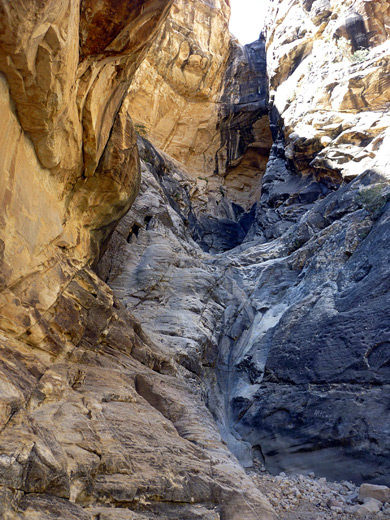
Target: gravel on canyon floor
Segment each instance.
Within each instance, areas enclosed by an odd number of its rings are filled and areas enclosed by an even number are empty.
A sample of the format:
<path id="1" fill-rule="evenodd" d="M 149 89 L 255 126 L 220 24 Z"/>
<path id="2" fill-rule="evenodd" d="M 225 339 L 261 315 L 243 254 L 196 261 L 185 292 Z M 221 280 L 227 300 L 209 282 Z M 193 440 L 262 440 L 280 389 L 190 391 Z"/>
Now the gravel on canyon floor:
<path id="1" fill-rule="evenodd" d="M 354 520 L 361 518 L 368 520 L 375 520 L 381 518 L 390 519 L 390 489 L 385 486 L 376 486 L 365 484 L 359 487 L 348 481 L 330 482 L 326 478 L 316 477 L 313 472 L 308 475 L 288 475 L 281 473 L 275 476 L 268 473 L 262 465 L 259 464 L 247 471 L 256 485 L 269 500 L 281 520 Z"/>

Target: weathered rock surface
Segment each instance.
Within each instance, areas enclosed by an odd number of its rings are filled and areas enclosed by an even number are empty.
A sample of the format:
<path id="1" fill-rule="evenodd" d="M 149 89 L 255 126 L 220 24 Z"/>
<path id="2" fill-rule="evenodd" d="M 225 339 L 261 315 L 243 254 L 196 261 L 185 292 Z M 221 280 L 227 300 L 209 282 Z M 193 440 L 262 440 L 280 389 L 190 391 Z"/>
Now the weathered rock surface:
<path id="1" fill-rule="evenodd" d="M 79 272 L 68 285 L 58 301 L 48 324 L 52 336 L 37 349 L 20 340 L 2 336 L 2 419 L 0 439 L 0 482 L 2 493 L 0 508 L 3 518 L 94 518 L 98 516 L 110 518 L 175 518 L 179 517 L 216 519 L 258 518 L 258 512 L 265 518 L 274 518 L 270 508 L 222 443 L 214 422 L 203 402 L 195 380 L 155 346 L 144 334 L 141 327 L 113 297 L 112 292 L 89 270 Z"/>
<path id="2" fill-rule="evenodd" d="M 212 415 L 205 406 L 202 385 L 192 366 L 191 352 L 179 346 L 156 344 L 90 268 L 120 217 L 127 212 L 138 192 L 140 168 L 135 134 L 129 112 L 128 88 L 134 75 L 165 20 L 172 3 L 168 0 L 122 1 L 44 1 L 32 8 L 23 2 L 0 2 L 0 41 L 1 181 L 0 196 L 2 201 L 0 251 L 1 270 L 0 323 L 0 517 L 7 519 L 117 519 L 180 518 L 213 520 L 275 518 L 272 508 L 246 475 L 223 443 Z M 229 41 L 222 25 L 219 33 Z M 183 221 L 173 210 L 172 219 Z M 200 353 L 204 345 L 193 344 Z M 221 16 L 228 17 L 227 5 Z"/>
<path id="3" fill-rule="evenodd" d="M 243 47 L 232 41 L 229 61 L 224 80 L 223 94 L 220 103 L 220 117 L 219 126 L 221 137 L 221 144 L 216 155 L 216 173 L 224 176 L 223 188 L 225 187 L 229 198 L 248 211 L 259 198 L 261 190 L 261 178 L 265 171 L 272 142 L 268 114 L 268 82 L 266 66 L 265 42 L 262 36 L 257 41 Z"/>
<path id="4" fill-rule="evenodd" d="M 205 2 L 176 0 L 167 21 L 135 76 L 129 91 L 130 111 L 140 135 L 149 139 L 153 144 L 179 162 L 182 166 L 197 182 L 197 194 L 191 198 L 200 210 L 212 215 L 215 208 L 210 207 L 210 198 L 220 202 L 224 195 L 248 212 L 258 197 L 261 176 L 264 172 L 271 144 L 271 138 L 268 121 L 268 84 L 266 74 L 265 49 L 264 39 L 242 47 L 229 35 L 228 22 L 230 11 L 224 1 Z"/>
<path id="5" fill-rule="evenodd" d="M 383 503 L 390 502 L 390 489 L 386 486 L 381 486 L 366 484 L 361 484 L 359 491 L 359 499 L 363 500 L 369 498 L 373 498 Z"/>
<path id="6" fill-rule="evenodd" d="M 349 478 L 355 481 L 389 482 L 388 438 L 390 427 L 386 411 L 389 392 L 389 324 L 385 310 L 389 305 L 387 286 L 387 240 L 389 187 L 388 110 L 389 89 L 387 69 L 388 45 L 382 33 L 368 35 L 367 22 L 360 3 L 353 4 L 359 16 L 340 3 L 330 2 L 328 11 L 322 3 L 279 2 L 273 4 L 267 35 L 268 70 L 271 87 L 271 127 L 275 141 L 262 186 L 262 195 L 256 210 L 256 219 L 245 244 L 225 255 L 222 265 L 248 295 L 226 316 L 225 337 L 220 340 L 220 394 L 224 396 L 226 411 L 220 416 L 231 446 L 244 462 L 254 454 L 272 471 L 312 471 L 336 479 Z M 368 37 L 367 53 L 353 54 L 357 42 L 364 42 L 364 34 Z M 386 8 L 378 16 L 377 24 L 386 24 Z M 344 180 L 354 181 L 332 193 Z M 216 398 L 215 410 L 221 410 L 221 399 Z M 249 442 L 249 446 L 237 444 L 236 438 Z M 340 33 L 343 19 L 346 31 Z"/>
<path id="7" fill-rule="evenodd" d="M 219 133 L 217 129 L 220 96 L 230 49 L 230 37 L 228 27 L 230 8 L 225 0 L 204 1 L 200 0 L 176 0 L 167 21 L 134 78 L 128 95 L 131 105 L 130 112 L 138 128 L 163 151 L 186 166 L 195 176 L 213 173 L 215 168 L 215 155 L 220 145 Z"/>
<path id="8" fill-rule="evenodd" d="M 299 172 L 320 177 L 343 178 L 352 179 L 367 168 L 375 167 L 384 170 L 389 162 L 388 145 L 389 56 L 389 44 L 387 30 L 389 12 L 387 2 L 354 2 L 353 7 L 335 0 L 330 2 L 318 1 L 314 2 L 280 1 L 272 4 L 267 35 L 267 57 L 272 103 L 282 122 L 287 157 Z"/>
<path id="9" fill-rule="evenodd" d="M 0 4 L 1 33 L 0 46 L 2 148 L 1 219 L 1 289 L 2 326 L 21 335 L 52 306 L 71 277 L 81 267 L 95 258 L 101 241 L 130 206 L 138 191 L 139 171 L 135 135 L 124 98 L 131 76 L 164 19 L 171 2 L 138 2 L 137 9 L 121 21 L 111 18 L 112 27 L 92 53 L 92 41 L 88 34 L 86 17 L 97 19 L 110 4 L 105 1 L 93 7 L 77 1 L 43 2 L 34 10 L 27 8 L 23 2 L 4 2 Z M 138 30 L 148 27 L 148 37 L 141 46 Z M 119 2 L 117 16 L 124 15 L 119 8 Z"/>
<path id="10" fill-rule="evenodd" d="M 388 485 L 390 424 L 387 407 L 390 385 L 388 259 L 389 241 L 388 8 L 384 2 L 356 2 L 352 9 L 337 1 L 274 1 L 265 43 L 262 39 L 243 49 L 227 36 L 228 3 L 224 2 L 173 2 L 152 0 L 132 2 L 41 2 L 35 13 L 22 2 L 0 3 L 0 42 L 2 158 L 1 311 L 0 512 L 7 520 L 40 518 L 249 520 L 275 518 L 272 509 L 224 443 L 248 466 L 259 458 L 271 472 L 310 473 Z M 129 113 L 136 115 L 139 135 L 145 132 L 162 152 L 135 135 Z M 268 129 L 266 72 L 264 54 L 266 42 L 271 93 Z M 349 513 L 364 514 L 381 509 L 373 500 Z M 331 495 L 325 506 L 336 514 L 345 511 Z M 267 165 L 271 133 L 274 141 Z"/>
<path id="11" fill-rule="evenodd" d="M 149 334 L 167 348 L 175 359 L 196 374 L 202 374 L 207 386 L 215 388 L 209 395 L 209 405 L 219 419 L 221 430 L 230 447 L 245 464 L 250 464 L 253 455 L 263 460 L 271 471 L 315 471 L 338 479 L 387 481 L 389 426 L 384 397 L 388 391 L 388 325 L 385 314 L 388 305 L 386 252 L 389 188 L 383 177 L 369 172 L 318 202 L 305 207 L 305 213 L 278 238 L 264 243 L 264 237 L 256 238 L 223 255 L 211 256 L 198 250 L 186 230 L 186 177 L 173 169 L 155 170 L 151 162 L 143 168 L 142 194 L 115 233 L 101 265 L 101 274 L 110 284 L 119 298 L 140 318 Z M 215 367 L 218 377 L 217 383 L 212 373 Z"/>
<path id="12" fill-rule="evenodd" d="M 193 252 L 199 263 L 178 260 L 180 269 L 169 264 L 186 246 L 175 243 L 165 260 L 161 255 L 167 246 L 160 236 L 168 237 L 176 226 L 168 221 L 152 224 L 160 229 L 159 247 L 153 248 L 154 238 L 141 217 L 150 204 L 142 203 L 129 219 L 124 237 L 135 221 L 139 230 L 136 249 L 128 248 L 109 283 L 151 331 L 168 343 L 184 345 L 200 360 L 191 370 L 204 371 L 211 390 L 208 395 L 209 405 L 219 422 L 223 437 L 244 464 L 251 464 L 253 456 L 260 458 L 271 471 L 311 471 L 337 479 L 387 483 L 389 474 L 388 443 L 390 427 L 386 406 L 389 389 L 389 325 L 385 310 L 389 306 L 387 286 L 388 169 L 387 124 L 386 41 L 373 35 L 372 59 L 352 64 L 345 51 L 362 39 L 360 22 L 354 34 L 348 21 L 346 36 L 356 35 L 355 43 L 340 42 L 340 22 L 349 12 L 339 3 L 328 12 L 294 2 L 274 4 L 276 19 L 268 29 L 269 72 L 272 90 L 271 126 L 274 142 L 262 186 L 254 222 L 243 244 L 228 252 L 212 257 Z M 328 81 L 342 90 L 356 72 L 365 88 L 364 107 L 346 91 L 349 101 L 311 98 Z M 209 343 L 218 344 L 217 381 L 213 380 L 203 353 Z M 319 160 L 333 142 L 339 153 L 348 154 L 333 167 Z M 182 208 L 192 202 L 179 194 L 183 224 L 190 214 Z M 356 156 L 354 146 L 370 148 L 365 157 Z M 225 222 L 215 217 L 213 231 L 224 229 Z M 147 266 L 152 266 L 150 285 L 142 274 Z M 158 319 L 162 301 L 165 309 L 163 320 Z M 283 105 L 284 92 L 294 96 Z M 176 311 L 184 308 L 185 323 Z M 202 235 L 192 234 L 202 246 Z M 211 267 L 220 279 L 210 276 Z M 315 58 L 311 70 L 304 68 Z"/>

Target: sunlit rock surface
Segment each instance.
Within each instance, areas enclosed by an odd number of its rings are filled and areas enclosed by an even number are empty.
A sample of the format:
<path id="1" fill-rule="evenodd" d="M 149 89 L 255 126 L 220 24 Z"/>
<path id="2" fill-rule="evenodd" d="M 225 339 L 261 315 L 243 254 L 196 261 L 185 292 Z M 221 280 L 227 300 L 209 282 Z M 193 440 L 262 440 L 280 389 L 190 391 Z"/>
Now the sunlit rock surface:
<path id="1" fill-rule="evenodd" d="M 120 247 L 121 254 L 115 260 L 115 243 L 104 262 L 113 261 L 111 274 L 106 275 L 115 292 L 159 340 L 178 352 L 178 360 L 202 375 L 208 389 L 208 403 L 230 448 L 248 466 L 256 456 L 272 471 L 311 472 L 333 478 L 388 483 L 390 423 L 385 409 L 389 394 L 389 323 L 385 313 L 389 305 L 387 283 L 388 167 L 388 109 L 386 15 L 385 5 L 375 8 L 377 19 L 369 22 L 362 5 L 356 3 L 357 15 L 344 5 L 320 3 L 275 2 L 269 18 L 267 31 L 268 69 L 270 80 L 270 124 L 274 142 L 258 194 L 260 198 L 242 244 L 229 251 L 212 256 L 201 253 L 188 237 L 177 241 L 177 225 L 186 227 L 195 200 L 191 177 L 177 167 L 158 167 L 153 176 L 170 195 L 170 219 L 159 217 L 165 204 L 152 202 L 145 183 L 143 196 L 128 214 Z M 209 220 L 214 223 L 214 238 L 226 223 L 214 212 Z M 203 247 L 202 236 L 192 230 L 192 235 L 204 249 L 216 253 L 217 249 Z M 149 155 L 145 172 L 157 166 Z M 335 95 L 324 96 L 328 83 Z M 229 140 L 233 151 L 238 149 L 237 141 Z M 366 41 L 368 52 L 360 49 Z M 230 92 L 240 88 L 232 83 Z M 377 32 L 368 30 L 376 24 Z"/>
<path id="2" fill-rule="evenodd" d="M 376 167 L 385 174 L 389 161 L 389 117 L 388 113 L 390 92 L 389 75 L 390 52 L 388 28 L 390 12 L 387 2 L 374 1 L 370 2 L 359 1 L 350 5 L 336 1 L 317 1 L 312 2 L 284 1 L 274 2 L 268 19 L 267 38 L 267 56 L 271 95 L 275 116 L 282 118 L 287 157 L 299 172 L 319 177 L 344 178 L 350 180 L 366 169 Z"/>
<path id="3" fill-rule="evenodd" d="M 162 150 L 180 162 L 196 175 L 203 175 L 213 173 L 215 169 L 215 155 L 220 145 L 220 137 L 217 127 L 221 92 L 230 49 L 230 36 L 228 28 L 230 8 L 225 0 L 202 1 L 194 0 L 188 1 L 176 0 L 166 23 L 160 32 L 149 52 L 134 78 L 129 93 L 132 117 L 141 134 L 147 136 Z"/>
<path id="4" fill-rule="evenodd" d="M 227 2 L 114 1 L 46 1 L 31 9 L 23 2 L 0 2 L 1 205 L 0 388 L 0 512 L 7 520 L 64 518 L 253 520 L 276 518 L 267 501 L 254 486 L 228 448 L 247 466 L 256 456 L 272 471 L 314 471 L 321 476 L 389 484 L 389 355 L 388 226 L 390 193 L 388 183 L 388 10 L 386 2 L 357 2 L 353 7 L 337 2 L 273 2 L 266 37 L 242 49 L 226 32 L 229 9 Z"/>
<path id="5" fill-rule="evenodd" d="M 89 267 L 96 263 L 107 239 L 121 216 L 127 212 L 140 188 L 140 168 L 136 135 L 129 113 L 128 89 L 135 73 L 166 20 L 172 1 L 42 1 L 33 9 L 22 2 L 0 2 L 0 41 L 1 181 L 0 196 L 2 202 L 0 250 L 1 272 L 0 319 L 0 517 L 9 519 L 146 519 L 150 518 L 229 519 L 276 518 L 268 502 L 254 486 L 221 439 L 215 422 L 205 404 L 203 387 L 192 371 L 176 361 L 172 352 L 146 335 L 141 325 L 114 296 L 112 291 Z M 221 25 L 220 36 L 230 39 Z"/>
<path id="6" fill-rule="evenodd" d="M 174 158 L 197 182 L 197 192 L 193 199 L 200 211 L 211 213 L 215 211 L 210 200 L 221 201 L 221 194 L 226 193 L 231 200 L 248 211 L 258 198 L 261 175 L 264 173 L 271 143 L 268 119 L 268 88 L 266 73 L 264 40 L 242 47 L 229 35 L 228 24 L 230 9 L 224 0 L 209 2 L 176 0 L 167 21 L 134 78 L 129 92 L 130 112 L 140 135 L 149 139 L 162 151 Z"/>
<path id="7" fill-rule="evenodd" d="M 1 249 L 2 325 L 8 330 L 23 335 L 31 325 L 39 327 L 42 317 L 52 306 L 63 289 L 80 267 L 95 258 L 101 241 L 130 206 L 137 193 L 139 185 L 139 168 L 134 131 L 124 98 L 131 77 L 165 17 L 171 2 L 140 2 L 136 11 L 119 22 L 111 18 L 112 26 L 90 56 L 92 43 L 88 35 L 85 16 L 95 18 L 109 3 L 100 2 L 94 12 L 88 4 L 74 1 L 55 2 L 51 1 L 42 2 L 35 10 L 27 8 L 24 2 L 4 2 L 0 4 L 1 35 L 0 44 L 2 151 L 1 155 L 3 180 L 1 184 L 2 216 Z M 144 27 L 149 26 L 148 35 L 142 44 L 135 36 L 140 25 Z"/>

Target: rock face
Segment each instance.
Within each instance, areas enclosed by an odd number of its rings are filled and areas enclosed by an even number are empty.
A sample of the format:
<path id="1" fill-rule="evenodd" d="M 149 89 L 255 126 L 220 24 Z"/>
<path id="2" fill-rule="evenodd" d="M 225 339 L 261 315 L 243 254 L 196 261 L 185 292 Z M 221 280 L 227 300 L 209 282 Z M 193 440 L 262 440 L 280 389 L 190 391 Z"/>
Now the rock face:
<path id="1" fill-rule="evenodd" d="M 215 172 L 225 177 L 222 185 L 226 188 L 228 197 L 248 210 L 259 200 L 261 189 L 261 178 L 265 171 L 272 140 L 268 115 L 268 83 L 266 67 L 265 42 L 262 36 L 257 41 L 242 47 L 233 40 L 231 44 L 230 58 L 224 80 L 224 88 L 220 106 L 220 119 L 219 124 L 221 139 L 221 145 L 217 152 Z"/>
<path id="2" fill-rule="evenodd" d="M 244 244 L 224 257 L 223 266 L 249 296 L 236 303 L 226 316 L 224 337 L 220 340 L 219 385 L 216 395 L 224 396 L 225 412 L 221 413 L 221 398 L 215 397 L 215 405 L 232 449 L 245 461 L 256 455 L 270 471 L 314 472 L 336 479 L 349 478 L 359 483 L 366 480 L 378 483 L 389 483 L 388 437 L 390 425 L 385 409 L 389 394 L 389 323 L 384 310 L 389 306 L 386 232 L 389 215 L 388 169 L 390 164 L 388 149 L 388 41 L 382 30 L 370 31 L 372 27 L 385 27 L 388 14 L 386 5 L 376 6 L 376 20 L 368 20 L 366 3 L 354 3 L 353 10 L 336 2 L 281 2 L 274 2 L 268 23 L 267 40 L 268 75 L 270 79 L 271 121 L 274 143 L 262 186 L 262 195 L 256 210 L 255 222 Z"/>
<path id="3" fill-rule="evenodd" d="M 95 258 L 101 241 L 130 206 L 136 195 L 139 185 L 139 167 L 134 133 L 124 97 L 131 76 L 164 19 L 171 2 L 140 2 L 132 16 L 117 22 L 111 17 L 112 26 L 94 47 L 93 37 L 89 35 L 87 17 L 97 20 L 110 4 L 101 1 L 94 12 L 88 3 L 70 2 L 42 2 L 35 12 L 26 8 L 23 2 L 0 3 L 1 31 L 0 69 L 1 73 L 2 146 L 1 153 L 3 179 L 1 184 L 2 220 L 1 250 L 2 324 L 7 330 L 23 335 L 32 324 L 38 326 L 42 316 L 55 302 L 61 291 L 78 269 Z M 149 38 L 140 43 L 140 27 L 148 28 Z"/>
<path id="4" fill-rule="evenodd" d="M 149 139 L 153 144 L 179 162 L 184 170 L 197 180 L 199 193 L 193 199 L 201 210 L 211 214 L 210 199 L 221 200 L 221 189 L 231 200 L 248 211 L 258 197 L 261 176 L 264 172 L 271 144 L 271 136 L 269 131 L 267 102 L 268 88 L 266 74 L 265 47 L 263 39 L 243 48 L 229 35 L 228 24 L 230 9 L 224 0 L 209 2 L 176 0 L 167 21 L 135 76 L 129 91 L 130 111 L 140 135 Z"/>
<path id="5" fill-rule="evenodd" d="M 389 158 L 385 143 L 388 139 L 388 109 L 389 87 L 388 77 L 389 43 L 386 28 L 390 13 L 386 2 L 356 2 L 350 8 L 341 2 L 297 2 L 275 2 L 269 20 L 267 47 L 268 71 L 274 109 L 282 121 L 286 148 L 286 156 L 300 173 L 350 179 L 366 169 L 375 167 L 385 171 Z"/>
<path id="6" fill-rule="evenodd" d="M 129 92 L 132 116 L 140 133 L 146 135 L 154 144 L 187 167 L 195 175 L 206 175 L 215 172 L 215 154 L 220 145 L 219 133 L 217 129 L 219 100 L 230 49 L 230 37 L 228 27 L 230 8 L 225 0 L 204 1 L 200 0 L 176 0 L 166 23 L 160 32 L 146 58 L 137 72 Z"/>
<path id="7" fill-rule="evenodd" d="M 231 404 L 231 419 L 240 435 L 251 444 L 257 455 L 273 471 L 292 470 L 304 472 L 312 470 L 335 479 L 347 478 L 360 482 L 369 478 L 378 482 L 388 481 L 388 459 L 386 452 L 389 424 L 383 399 L 389 390 L 388 358 L 389 352 L 387 341 L 389 325 L 383 311 L 388 305 L 387 279 L 386 242 L 388 187 L 379 176 L 367 173 L 314 206 L 278 242 L 279 258 L 264 259 L 263 264 L 255 268 L 249 265 L 240 274 L 250 296 L 248 304 L 255 316 L 247 329 L 241 332 L 232 350 L 236 375 L 231 375 L 235 389 Z M 269 254 L 269 245 L 251 247 L 251 253 L 258 257 Z M 373 204 L 365 202 L 373 195 Z M 232 330 L 239 325 L 234 320 Z M 240 258 L 245 259 L 245 249 Z"/>
<path id="8" fill-rule="evenodd" d="M 337 1 L 273 2 L 266 37 L 242 49 L 227 33 L 228 2 L 138 1 L 43 1 L 32 10 L 21 1 L 0 3 L 1 196 L 0 403 L 0 512 L 5 519 L 163 519 L 248 520 L 276 518 L 271 507 L 227 447 L 247 466 L 259 458 L 269 470 L 308 473 L 388 485 L 390 424 L 387 407 L 390 384 L 388 230 L 390 215 L 388 101 L 388 8 L 386 2 L 358 2 L 349 7 Z M 138 139 L 129 114 L 135 116 Z"/>
<path id="9" fill-rule="evenodd" d="M 155 343 L 89 266 L 96 263 L 118 219 L 128 211 L 140 188 L 140 167 L 136 136 L 129 113 L 128 89 L 137 70 L 165 22 L 172 4 L 169 0 L 119 1 L 47 1 L 31 8 L 23 2 L 0 2 L 0 27 L 1 181 L 0 196 L 2 202 L 0 249 L 1 273 L 0 322 L 0 517 L 8 519 L 94 519 L 203 518 L 207 520 L 276 518 L 269 504 L 245 474 L 222 440 L 212 416 L 205 405 L 201 384 L 190 363 L 179 363 L 162 342 Z"/>
<path id="10" fill-rule="evenodd" d="M 130 239 L 130 247 L 119 236 L 124 250 L 115 261 L 118 244 L 113 243 L 105 261 L 114 261 L 107 279 L 117 295 L 124 300 L 149 331 L 167 345 L 177 345 L 178 358 L 207 381 L 209 405 L 231 450 L 248 466 L 256 456 L 272 471 L 312 472 L 338 479 L 389 483 L 388 439 L 390 427 L 386 406 L 389 389 L 389 324 L 385 312 L 389 304 L 387 285 L 388 168 L 387 43 L 381 31 L 372 34 L 367 27 L 386 26 L 386 8 L 376 10 L 377 21 L 368 22 L 364 6 L 356 3 L 357 15 L 341 4 L 274 2 L 267 31 L 268 74 L 270 79 L 270 125 L 274 141 L 261 188 L 261 195 L 243 244 L 218 256 L 202 255 L 188 238 L 177 239 L 177 222 L 185 223 L 193 217 L 203 223 L 191 206 L 195 201 L 191 181 L 180 168 L 158 167 L 153 174 L 171 205 L 180 220 L 162 217 L 166 203 L 152 203 L 145 183 L 143 197 L 129 215 L 123 237 L 135 229 L 138 235 Z M 224 219 L 214 218 L 211 235 L 215 237 L 220 229 L 227 235 Z M 216 252 L 225 250 L 203 247 L 204 235 L 191 233 L 205 250 Z M 226 141 L 235 154 L 240 142 L 230 136 Z M 260 104 L 247 103 L 259 112 L 255 116 L 265 119 Z M 225 88 L 226 95 L 238 88 L 233 82 Z M 155 167 L 153 158 L 144 157 L 149 169 Z M 223 120 L 234 122 L 234 109 Z M 366 42 L 369 51 L 357 48 Z M 232 59 L 229 70 L 237 70 Z"/>
<path id="11" fill-rule="evenodd" d="M 143 519 L 155 517 L 164 518 L 257 518 L 253 510 L 261 511 L 265 518 L 273 518 L 270 508 L 223 445 L 211 416 L 207 411 L 194 383 L 174 361 L 163 354 L 143 333 L 140 325 L 119 305 L 106 285 L 89 270 L 79 272 L 68 285 L 53 311 L 50 328 L 57 333 L 57 343 L 45 357 L 36 349 L 17 339 L 1 338 L 2 360 L 2 428 L 0 440 L 1 462 L 1 510 L 3 518 L 87 518 L 114 518 Z"/>

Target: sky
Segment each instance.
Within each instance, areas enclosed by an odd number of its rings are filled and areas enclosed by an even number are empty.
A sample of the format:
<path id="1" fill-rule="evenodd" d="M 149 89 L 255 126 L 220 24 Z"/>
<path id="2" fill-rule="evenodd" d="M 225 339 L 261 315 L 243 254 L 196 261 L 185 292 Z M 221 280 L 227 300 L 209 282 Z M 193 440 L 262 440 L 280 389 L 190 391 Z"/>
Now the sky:
<path id="1" fill-rule="evenodd" d="M 264 20 L 269 2 L 269 0 L 231 0 L 231 9 L 230 32 L 239 39 L 240 43 L 244 45 L 245 44 L 250 43 L 258 39 Z"/>

